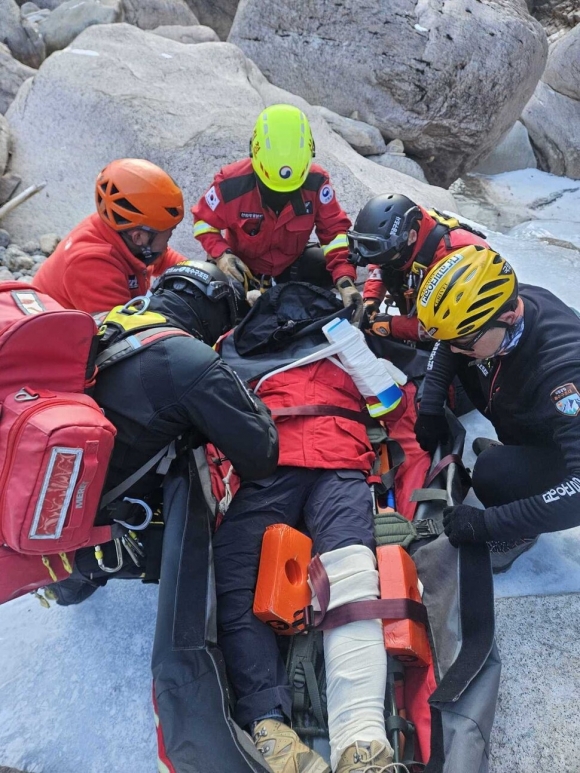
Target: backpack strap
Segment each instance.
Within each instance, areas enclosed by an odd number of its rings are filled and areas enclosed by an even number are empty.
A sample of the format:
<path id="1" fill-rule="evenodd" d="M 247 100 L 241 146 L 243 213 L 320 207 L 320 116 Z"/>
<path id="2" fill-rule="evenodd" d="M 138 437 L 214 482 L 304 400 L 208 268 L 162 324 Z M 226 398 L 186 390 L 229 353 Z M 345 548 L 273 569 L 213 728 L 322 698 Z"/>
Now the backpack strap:
<path id="1" fill-rule="evenodd" d="M 336 416 L 354 421 L 370 428 L 375 428 L 378 424 L 376 420 L 372 418 L 366 410 L 360 412 L 331 405 L 302 405 L 270 409 L 272 416 Z"/>
<path id="2" fill-rule="evenodd" d="M 158 326 L 160 327 L 148 328 L 134 332 L 107 346 L 96 358 L 96 366 L 100 372 L 146 348 L 158 341 L 165 338 L 180 336 L 194 337 L 188 333 L 178 328 L 169 326 Z"/>

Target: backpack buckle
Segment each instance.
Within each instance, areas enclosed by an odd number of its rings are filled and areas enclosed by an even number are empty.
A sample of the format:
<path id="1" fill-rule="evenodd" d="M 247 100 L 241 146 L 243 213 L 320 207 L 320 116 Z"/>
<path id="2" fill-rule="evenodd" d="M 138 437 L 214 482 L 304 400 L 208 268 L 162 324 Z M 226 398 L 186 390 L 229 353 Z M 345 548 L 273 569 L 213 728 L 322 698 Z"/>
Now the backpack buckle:
<path id="1" fill-rule="evenodd" d="M 443 525 L 431 518 L 413 522 L 417 534 L 417 538 L 421 539 L 426 538 L 439 536 L 443 531 Z"/>
<path id="2" fill-rule="evenodd" d="M 17 402 L 33 401 L 38 399 L 40 395 L 36 392 L 34 392 L 28 388 L 24 387 L 17 392 L 14 396 L 14 400 Z"/>

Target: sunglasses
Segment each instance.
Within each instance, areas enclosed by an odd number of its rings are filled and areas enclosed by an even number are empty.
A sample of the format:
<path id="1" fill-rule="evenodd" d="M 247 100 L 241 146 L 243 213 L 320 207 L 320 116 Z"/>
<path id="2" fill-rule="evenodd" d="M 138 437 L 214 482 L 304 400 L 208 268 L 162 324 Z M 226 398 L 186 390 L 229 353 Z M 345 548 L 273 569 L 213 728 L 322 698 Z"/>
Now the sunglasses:
<path id="1" fill-rule="evenodd" d="M 459 338 L 446 340 L 446 343 L 455 348 L 462 351 L 468 352 L 472 351 L 481 338 L 490 330 L 494 328 L 502 328 L 507 329 L 509 325 L 496 319 L 492 319 L 478 331 L 470 336 L 464 336 Z"/>

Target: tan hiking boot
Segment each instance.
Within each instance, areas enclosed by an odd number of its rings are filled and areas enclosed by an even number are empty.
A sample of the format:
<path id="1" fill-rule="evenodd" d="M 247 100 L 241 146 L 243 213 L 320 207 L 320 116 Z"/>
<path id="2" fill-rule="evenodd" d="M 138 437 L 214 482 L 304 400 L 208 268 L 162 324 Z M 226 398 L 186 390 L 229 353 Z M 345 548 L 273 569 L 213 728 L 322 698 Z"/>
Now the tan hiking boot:
<path id="1" fill-rule="evenodd" d="M 394 772 L 395 768 L 389 768 L 393 763 L 392 749 L 389 744 L 377 741 L 368 742 L 358 741 L 348 747 L 343 751 L 335 773 L 382 773 L 383 769 L 386 773 Z"/>
<path id="2" fill-rule="evenodd" d="M 297 734 L 288 726 L 277 720 L 266 719 L 259 722 L 255 727 L 253 735 L 254 743 L 274 773 L 331 773 L 330 768 L 320 755 L 301 742 Z"/>

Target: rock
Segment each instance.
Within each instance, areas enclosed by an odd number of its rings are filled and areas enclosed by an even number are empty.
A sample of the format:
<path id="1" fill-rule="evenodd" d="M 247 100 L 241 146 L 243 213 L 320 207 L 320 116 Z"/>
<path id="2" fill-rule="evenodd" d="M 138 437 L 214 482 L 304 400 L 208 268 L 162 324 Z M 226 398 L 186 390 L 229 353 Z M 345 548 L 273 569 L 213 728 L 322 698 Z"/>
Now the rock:
<path id="1" fill-rule="evenodd" d="M 34 68 L 38 68 L 46 56 L 44 42 L 36 27 L 24 18 L 21 19 L 20 10 L 15 0 L 0 0 L 0 18 L 1 22 L 0 33 L 0 42 L 6 44 L 14 57 L 24 64 Z"/>
<path id="2" fill-rule="evenodd" d="M 208 26 L 215 30 L 221 40 L 227 40 L 238 6 L 240 0 L 186 0 L 187 4 L 195 14 L 199 20 L 200 24 Z"/>
<path id="3" fill-rule="evenodd" d="M 14 58 L 7 46 L 0 43 L 0 114 L 4 114 L 13 100 L 19 88 L 25 80 L 35 74 L 36 70 L 23 64 Z"/>
<path id="4" fill-rule="evenodd" d="M 36 251 L 37 253 L 41 248 L 39 242 L 36 240 L 30 240 L 21 244 L 21 250 L 29 255 L 33 255 Z"/>
<path id="5" fill-rule="evenodd" d="M 13 272 L 27 270 L 31 269 L 34 265 L 34 260 L 29 255 L 25 254 L 19 246 L 15 244 L 10 244 L 6 249 L 4 260 L 5 265 Z"/>
<path id="6" fill-rule="evenodd" d="M 151 30 L 163 25 L 173 25 L 190 26 L 198 24 L 198 20 L 193 12 L 184 0 L 123 0 L 123 4 L 126 21 L 143 29 Z"/>
<path id="7" fill-rule="evenodd" d="M 20 5 L 20 10 L 21 16 L 25 17 L 37 12 L 40 7 L 33 2 L 26 2 Z"/>
<path id="8" fill-rule="evenodd" d="M 0 206 L 7 202 L 11 198 L 21 182 L 21 178 L 19 176 L 12 173 L 8 173 L 1 177 L 0 178 Z"/>
<path id="9" fill-rule="evenodd" d="M 520 115 L 541 76 L 547 56 L 547 40 L 542 26 L 529 15 L 522 0 L 446 0 L 444 13 L 440 0 L 394 0 L 388 3 L 361 3 L 357 0 L 341 0 L 339 4 L 315 0 L 308 3 L 308 12 L 294 0 L 245 0 L 239 6 L 228 40 L 243 49 L 273 84 L 345 116 L 357 110 L 359 119 L 378 128 L 383 136 L 401 138 L 408 153 L 419 161 L 429 181 L 446 186 L 493 148 Z"/>
<path id="10" fill-rule="evenodd" d="M 59 236 L 53 233 L 47 233 L 40 236 L 39 241 L 40 250 L 46 255 L 52 254 L 61 240 Z"/>
<path id="11" fill-rule="evenodd" d="M 520 169 L 537 168 L 537 162 L 526 127 L 518 120 L 493 151 L 475 167 L 473 171 L 480 174 L 493 175 Z"/>
<path id="12" fill-rule="evenodd" d="M 11 242 L 11 238 L 9 232 L 4 229 L 0 229 L 0 247 L 2 248 L 6 248 Z"/>
<path id="13" fill-rule="evenodd" d="M 66 47 L 87 27 L 100 24 L 110 24 L 121 20 L 123 12 L 122 0 L 107 0 L 107 4 L 98 0 L 67 0 L 59 6 L 43 21 L 39 25 L 39 29 L 45 41 L 47 54 Z"/>
<path id="14" fill-rule="evenodd" d="M 47 10 L 51 11 L 67 0 L 35 0 L 35 5 L 42 10 Z"/>
<path id="15" fill-rule="evenodd" d="M 560 38 L 550 49 L 547 64 L 542 79 L 553 90 L 572 99 L 580 100 L 580 23 L 575 28 Z"/>
<path id="16" fill-rule="evenodd" d="M 23 274 L 17 277 L 16 276 L 14 277 L 16 280 L 25 284 L 29 284 L 31 279 L 32 279 L 33 274 L 32 273 L 30 274 Z"/>
<path id="17" fill-rule="evenodd" d="M 404 143 L 399 139 L 393 139 L 387 144 L 386 148 L 386 152 L 392 154 L 404 155 L 405 153 Z"/>
<path id="18" fill-rule="evenodd" d="M 333 112 L 324 107 L 318 107 L 319 112 L 333 130 L 338 134 L 361 155 L 368 156 L 383 153 L 386 148 L 385 142 L 379 130 L 375 127 L 360 121 L 344 117 Z"/>
<path id="19" fill-rule="evenodd" d="M 580 179 L 580 101 L 569 98 L 555 91 L 542 81 L 538 86 L 535 93 L 522 114 L 522 120 L 530 135 L 540 168 L 553 174 Z"/>
<path id="20" fill-rule="evenodd" d="M 10 148 L 10 131 L 8 123 L 4 116 L 0 114 L 0 177 L 4 172 L 8 163 Z"/>
<path id="21" fill-rule="evenodd" d="M 179 25 L 164 25 L 152 30 L 153 33 L 185 44 L 193 44 L 216 41 L 220 42 L 216 32 L 209 27 L 202 25 L 185 26 Z"/>
<path id="22" fill-rule="evenodd" d="M 26 83 L 7 112 L 14 143 L 11 168 L 25 180 L 47 180 L 46 188 L 7 216 L 2 223 L 16 240 L 27 241 L 31 233 L 56 232 L 64 235 L 84 217 L 94 211 L 94 186 L 97 173 L 112 159 L 130 156 L 149 158 L 167 170 L 182 187 L 188 207 L 198 199 L 220 167 L 248 154 L 248 143 L 256 118 L 265 105 L 287 101 L 302 108 L 311 120 L 319 163 L 329 170 L 341 205 L 354 217 L 370 196 L 389 190 L 400 191 L 424 205 L 458 211 L 451 194 L 369 161 L 350 148 L 304 100 L 272 86 L 240 49 L 224 42 L 189 46 L 122 24 L 89 26 L 72 46 L 47 60 L 35 78 L 33 89 Z M 189 256 L 204 254 L 191 237 L 191 217 L 188 211 L 170 243 Z"/>
<path id="23" fill-rule="evenodd" d="M 404 154 L 387 152 L 381 155 L 370 157 L 374 162 L 388 168 L 393 169 L 426 183 L 427 180 L 421 166 L 415 161 L 405 156 Z"/>
<path id="24" fill-rule="evenodd" d="M 0 282 L 11 281 L 15 280 L 13 276 L 9 269 L 3 266 L 0 266 Z M 4 770 L 0 767 L 0 773 Z M 10 770 L 12 769 L 7 769 Z"/>

